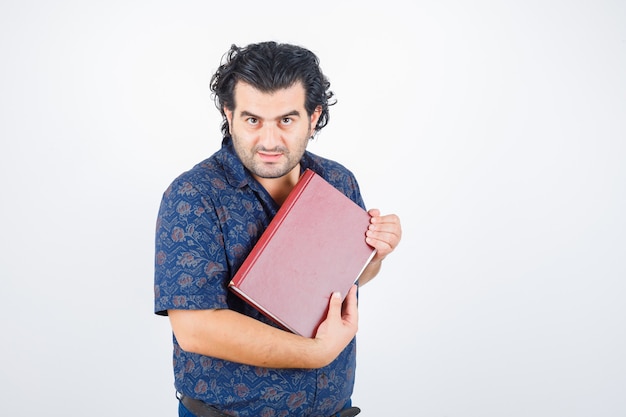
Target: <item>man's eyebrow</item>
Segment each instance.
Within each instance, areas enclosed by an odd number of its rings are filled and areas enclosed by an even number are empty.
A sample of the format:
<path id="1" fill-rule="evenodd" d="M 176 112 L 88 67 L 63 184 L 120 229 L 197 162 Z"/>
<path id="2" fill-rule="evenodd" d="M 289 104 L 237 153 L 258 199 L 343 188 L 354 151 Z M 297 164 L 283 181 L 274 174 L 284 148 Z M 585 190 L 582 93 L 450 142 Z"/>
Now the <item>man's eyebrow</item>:
<path id="1" fill-rule="evenodd" d="M 244 117 L 252 117 L 258 119 L 260 119 L 260 116 L 258 116 L 248 111 L 244 111 L 246 110 L 242 111 L 240 115 Z"/>
<path id="2" fill-rule="evenodd" d="M 262 120 L 263 118 L 248 111 L 244 110 L 239 114 L 243 117 L 252 117 L 256 119 Z M 300 112 L 297 110 L 293 110 L 291 111 L 278 117 L 275 119 L 280 119 L 291 116 L 300 116 Z"/>

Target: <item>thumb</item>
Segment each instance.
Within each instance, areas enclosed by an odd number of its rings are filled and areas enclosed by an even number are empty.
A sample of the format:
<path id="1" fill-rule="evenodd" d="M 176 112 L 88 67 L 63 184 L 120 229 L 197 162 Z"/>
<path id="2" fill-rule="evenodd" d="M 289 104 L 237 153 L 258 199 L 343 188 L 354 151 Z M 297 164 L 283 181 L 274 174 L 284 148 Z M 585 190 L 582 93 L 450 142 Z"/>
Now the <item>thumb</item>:
<path id="1" fill-rule="evenodd" d="M 328 311 L 327 318 L 334 317 L 341 317 L 342 302 L 342 298 L 340 292 L 335 292 L 331 295 L 330 299 Z"/>

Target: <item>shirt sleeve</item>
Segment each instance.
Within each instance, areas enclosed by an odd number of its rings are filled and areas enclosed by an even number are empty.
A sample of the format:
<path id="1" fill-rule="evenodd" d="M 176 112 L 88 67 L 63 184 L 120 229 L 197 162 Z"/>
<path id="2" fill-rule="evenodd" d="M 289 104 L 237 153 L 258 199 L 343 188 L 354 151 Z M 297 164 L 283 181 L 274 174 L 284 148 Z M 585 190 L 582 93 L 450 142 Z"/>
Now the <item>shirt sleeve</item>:
<path id="1" fill-rule="evenodd" d="M 210 199 L 204 197 L 190 181 L 183 179 L 178 179 L 167 189 L 163 195 L 157 219 L 155 242 L 155 280 L 154 284 L 155 306 L 155 314 L 167 315 L 167 309 L 205 309 L 226 308 L 227 289 L 225 283 L 228 272 L 222 234 L 216 214 Z"/>

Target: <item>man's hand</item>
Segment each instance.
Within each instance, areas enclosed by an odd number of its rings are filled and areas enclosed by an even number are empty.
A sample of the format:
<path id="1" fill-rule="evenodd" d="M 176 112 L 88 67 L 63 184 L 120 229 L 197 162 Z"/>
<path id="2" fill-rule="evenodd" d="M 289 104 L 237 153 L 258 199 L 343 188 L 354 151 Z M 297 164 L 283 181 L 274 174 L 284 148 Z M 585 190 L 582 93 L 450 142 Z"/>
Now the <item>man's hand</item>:
<path id="1" fill-rule="evenodd" d="M 320 356 L 328 358 L 328 363 L 332 362 L 354 337 L 358 329 L 358 318 L 357 299 L 356 295 L 357 287 L 355 284 L 349 291 L 343 303 L 339 293 L 334 293 L 330 299 L 327 317 L 319 326 L 314 339 L 317 343 L 317 346 L 320 350 Z"/>
<path id="2" fill-rule="evenodd" d="M 382 260 L 396 248 L 401 239 L 402 231 L 399 216 L 392 214 L 381 216 L 379 209 L 372 209 L 367 212 L 371 215 L 370 224 L 366 233 L 366 242 L 377 250 L 375 255 L 370 263 L 363 272 L 359 278 L 359 284 L 363 285 L 376 276 L 379 272 Z"/>
<path id="3" fill-rule="evenodd" d="M 381 216 L 379 209 L 372 209 L 367 212 L 371 215 L 370 224 L 366 236 L 366 242 L 371 246 L 377 249 L 377 253 L 372 260 L 374 262 L 380 262 L 397 247 L 401 239 L 402 231 L 399 216 L 392 214 Z"/>

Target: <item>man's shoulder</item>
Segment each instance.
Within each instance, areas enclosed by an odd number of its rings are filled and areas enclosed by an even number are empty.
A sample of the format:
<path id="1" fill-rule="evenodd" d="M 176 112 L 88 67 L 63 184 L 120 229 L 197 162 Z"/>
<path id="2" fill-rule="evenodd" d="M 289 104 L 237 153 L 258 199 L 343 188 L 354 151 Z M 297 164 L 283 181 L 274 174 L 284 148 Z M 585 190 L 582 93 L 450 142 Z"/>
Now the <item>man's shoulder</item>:
<path id="1" fill-rule="evenodd" d="M 342 164 L 334 160 L 329 159 L 306 151 L 303 161 L 304 168 L 310 168 L 345 195 L 364 208 L 364 206 L 358 182 L 352 171 Z"/>
<path id="2" fill-rule="evenodd" d="M 217 188 L 223 188 L 227 182 L 225 170 L 217 153 L 206 159 L 198 163 L 188 170 L 181 173 L 172 181 L 165 194 L 175 191 L 179 194 L 187 194 L 191 195 L 196 194 L 207 195 Z"/>

